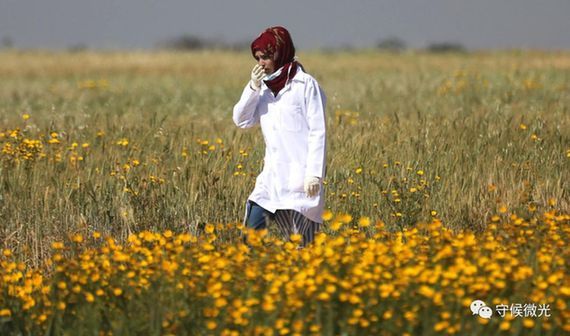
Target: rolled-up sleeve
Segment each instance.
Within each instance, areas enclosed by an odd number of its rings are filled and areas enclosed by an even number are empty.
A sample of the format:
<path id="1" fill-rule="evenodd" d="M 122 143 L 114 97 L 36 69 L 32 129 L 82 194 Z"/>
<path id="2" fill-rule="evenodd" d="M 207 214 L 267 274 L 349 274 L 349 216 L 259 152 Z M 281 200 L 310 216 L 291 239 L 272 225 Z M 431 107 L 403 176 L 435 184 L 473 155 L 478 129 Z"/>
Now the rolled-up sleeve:
<path id="1" fill-rule="evenodd" d="M 233 120 L 236 125 L 241 128 L 248 128 L 257 125 L 259 122 L 259 115 L 257 107 L 260 97 L 259 92 L 252 89 L 249 84 L 245 87 L 239 102 L 234 106 L 233 113 Z"/>
<path id="2" fill-rule="evenodd" d="M 326 149 L 326 132 L 325 117 L 326 97 L 315 80 L 311 79 L 307 83 L 305 95 L 306 105 L 306 115 L 308 127 L 308 149 L 305 176 L 313 176 L 323 178 L 324 173 Z"/>

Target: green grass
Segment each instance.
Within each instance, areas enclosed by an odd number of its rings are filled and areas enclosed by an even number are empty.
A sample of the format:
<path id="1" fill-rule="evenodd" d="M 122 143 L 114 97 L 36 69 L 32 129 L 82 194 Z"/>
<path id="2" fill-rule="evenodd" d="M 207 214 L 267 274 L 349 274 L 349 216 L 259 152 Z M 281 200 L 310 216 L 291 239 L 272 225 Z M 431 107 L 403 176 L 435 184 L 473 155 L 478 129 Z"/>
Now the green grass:
<path id="1" fill-rule="evenodd" d="M 249 53 L 58 53 L 13 51 L 0 53 L 0 118 L 1 146 L 21 144 L 25 138 L 41 140 L 46 157 L 26 160 L 3 151 L 0 178 L 0 240 L 23 259 L 37 266 L 49 254 L 51 241 L 68 239 L 73 233 L 105 232 L 121 240 L 142 229 L 199 232 L 204 224 L 239 222 L 243 218 L 244 204 L 261 169 L 264 146 L 259 129 L 237 130 L 231 119 L 232 108 L 248 80 L 254 61 Z M 385 221 L 391 229 L 429 220 L 434 210 L 447 227 L 481 230 L 501 206 L 519 214 L 556 208 L 567 214 L 570 210 L 570 53 L 508 52 L 437 55 L 417 53 L 389 54 L 366 51 L 357 53 L 300 53 L 300 62 L 317 79 L 328 97 L 327 116 L 328 143 L 326 189 L 326 209 Z M 53 131 L 58 133 L 59 144 L 47 144 Z M 11 139 L 9 131 L 20 128 L 20 136 Z M 83 156 L 83 160 L 72 164 L 73 156 Z M 420 191 L 410 192 L 423 179 Z M 127 147 L 116 143 L 127 138 Z M 53 160 L 59 153 L 61 161 Z"/>

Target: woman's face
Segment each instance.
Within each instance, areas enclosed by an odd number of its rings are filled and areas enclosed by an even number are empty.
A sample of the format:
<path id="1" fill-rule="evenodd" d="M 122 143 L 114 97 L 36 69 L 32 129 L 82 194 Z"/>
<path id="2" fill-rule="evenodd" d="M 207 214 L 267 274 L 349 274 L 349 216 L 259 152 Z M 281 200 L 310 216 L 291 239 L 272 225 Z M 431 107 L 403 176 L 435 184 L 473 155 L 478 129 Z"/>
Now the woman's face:
<path id="1" fill-rule="evenodd" d="M 262 66 L 264 70 L 267 75 L 272 74 L 275 70 L 275 64 L 273 59 L 271 55 L 264 54 L 262 51 L 256 51 L 255 54 L 255 58 L 260 66 Z"/>

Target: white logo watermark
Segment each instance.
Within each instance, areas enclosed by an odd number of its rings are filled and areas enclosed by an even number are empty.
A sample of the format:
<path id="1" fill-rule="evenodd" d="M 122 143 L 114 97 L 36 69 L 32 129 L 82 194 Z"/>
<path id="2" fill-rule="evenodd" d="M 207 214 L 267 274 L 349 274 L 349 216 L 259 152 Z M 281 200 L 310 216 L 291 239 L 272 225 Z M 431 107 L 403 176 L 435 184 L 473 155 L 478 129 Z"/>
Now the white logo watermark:
<path id="1" fill-rule="evenodd" d="M 470 304 L 470 308 L 471 310 L 473 315 L 479 315 L 480 317 L 488 319 L 491 318 L 493 312 L 491 308 L 487 306 L 486 305 L 482 300 L 475 300 Z"/>
<path id="2" fill-rule="evenodd" d="M 499 317 L 503 318 L 509 314 L 512 318 L 523 317 L 551 317 L 551 311 L 549 304 L 523 303 L 525 304 L 517 303 L 511 304 L 501 304 L 495 305 L 495 312 Z M 470 303 L 470 308 L 473 315 L 477 315 L 483 318 L 490 319 L 493 314 L 493 310 L 489 307 L 481 300 L 475 300 Z"/>

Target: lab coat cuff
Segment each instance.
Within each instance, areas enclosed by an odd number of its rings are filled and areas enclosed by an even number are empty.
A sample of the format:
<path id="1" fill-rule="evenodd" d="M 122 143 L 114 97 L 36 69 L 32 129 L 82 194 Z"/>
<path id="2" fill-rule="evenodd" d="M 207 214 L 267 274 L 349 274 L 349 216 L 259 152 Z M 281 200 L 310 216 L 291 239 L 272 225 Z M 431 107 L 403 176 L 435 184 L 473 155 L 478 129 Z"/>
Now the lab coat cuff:
<path id="1" fill-rule="evenodd" d="M 306 170 L 305 171 L 305 176 L 317 177 L 321 179 L 323 178 L 322 167 L 318 166 L 312 166 L 314 167 L 308 166 Z"/>

